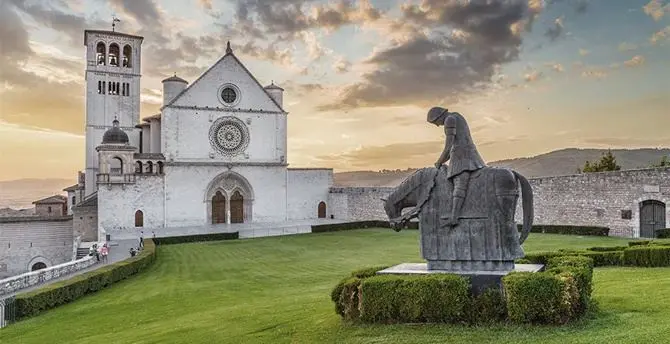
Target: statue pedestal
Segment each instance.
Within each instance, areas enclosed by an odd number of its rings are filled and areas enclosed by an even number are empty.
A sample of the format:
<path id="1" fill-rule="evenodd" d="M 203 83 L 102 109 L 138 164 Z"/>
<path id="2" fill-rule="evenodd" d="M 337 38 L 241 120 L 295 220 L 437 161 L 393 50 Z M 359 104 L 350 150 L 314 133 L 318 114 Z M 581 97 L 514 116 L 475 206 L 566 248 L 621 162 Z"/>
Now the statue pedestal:
<path id="1" fill-rule="evenodd" d="M 377 272 L 377 274 L 391 274 L 414 275 L 423 275 L 443 273 L 455 274 L 470 278 L 472 289 L 472 295 L 478 295 L 490 287 L 495 286 L 502 289 L 501 279 L 510 271 L 460 271 L 438 270 L 428 270 L 428 263 L 402 263 Z M 512 271 L 521 272 L 540 272 L 544 270 L 544 265 L 540 264 L 515 264 Z"/>

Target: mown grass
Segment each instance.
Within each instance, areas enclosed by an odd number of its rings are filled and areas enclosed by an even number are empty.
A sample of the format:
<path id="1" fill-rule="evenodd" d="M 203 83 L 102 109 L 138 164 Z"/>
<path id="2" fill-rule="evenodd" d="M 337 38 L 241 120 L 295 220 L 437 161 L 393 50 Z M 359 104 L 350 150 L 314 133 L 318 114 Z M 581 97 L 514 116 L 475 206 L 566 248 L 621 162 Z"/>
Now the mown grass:
<path id="1" fill-rule="evenodd" d="M 562 327 L 501 325 L 490 327 L 470 327 L 442 325 L 353 326 L 343 323 L 335 313 L 329 295 L 332 288 L 341 278 L 357 268 L 381 264 L 393 264 L 411 261 L 420 262 L 417 231 L 393 232 L 387 228 L 257 239 L 160 246 L 156 263 L 146 272 L 93 295 L 0 330 L 0 343 L 288 343 L 562 343 L 663 343 L 670 336 L 670 268 L 596 268 L 594 297 L 598 304 L 598 311 L 577 323 Z M 540 234 L 532 234 L 524 246 L 527 252 L 624 244 L 624 239 Z"/>

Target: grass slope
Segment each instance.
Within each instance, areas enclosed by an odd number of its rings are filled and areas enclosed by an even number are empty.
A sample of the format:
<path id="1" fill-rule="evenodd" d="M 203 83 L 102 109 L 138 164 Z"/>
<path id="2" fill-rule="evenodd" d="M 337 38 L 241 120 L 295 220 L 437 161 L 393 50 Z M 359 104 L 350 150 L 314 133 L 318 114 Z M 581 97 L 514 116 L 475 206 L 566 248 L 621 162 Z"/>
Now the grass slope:
<path id="1" fill-rule="evenodd" d="M 341 278 L 355 269 L 372 265 L 420 261 L 417 231 L 393 232 L 387 229 L 350 231 L 246 240 L 175 245 L 159 247 L 157 263 L 146 272 L 96 294 L 0 330 L 0 343 L 327 343 L 436 343 L 459 342 L 494 343 L 661 343 L 670 337 L 670 303 L 663 301 L 670 299 L 670 269 L 600 268 L 595 271 L 595 296 L 601 310 L 594 317 L 566 327 L 501 326 L 477 328 L 443 325 L 354 326 L 341 323 L 329 298 L 330 290 Z M 524 248 L 528 251 L 624 244 L 624 239 L 532 234 Z"/>

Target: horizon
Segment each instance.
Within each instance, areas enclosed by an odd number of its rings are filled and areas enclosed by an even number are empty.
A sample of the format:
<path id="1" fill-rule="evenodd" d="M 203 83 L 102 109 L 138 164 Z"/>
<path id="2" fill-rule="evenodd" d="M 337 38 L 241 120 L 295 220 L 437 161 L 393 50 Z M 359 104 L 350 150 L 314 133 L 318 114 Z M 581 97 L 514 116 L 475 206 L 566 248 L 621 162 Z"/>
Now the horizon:
<path id="1" fill-rule="evenodd" d="M 0 4 L 0 155 L 4 156 L 0 181 L 31 179 L 76 179 L 77 171 L 84 169 L 84 29 L 110 30 L 112 13 L 121 18 L 116 31 L 144 36 L 142 67 L 142 119 L 159 111 L 161 96 L 160 80 L 175 73 L 191 83 L 224 54 L 226 41 L 230 40 L 234 52 L 263 86 L 272 82 L 286 89 L 284 102 L 288 117 L 288 163 L 295 167 L 332 167 L 336 172 L 391 170 L 433 165 L 444 145 L 444 131 L 424 121 L 431 106 L 444 106 L 467 117 L 475 142 L 486 161 L 529 158 L 563 149 L 661 149 L 670 145 L 670 48 L 670 3 L 666 0 L 614 1 L 597 0 L 509 1 L 477 6 L 463 2 L 374 0 L 328 4 L 324 1 L 285 0 L 286 6 L 241 0 L 229 1 L 194 0 L 189 3 L 172 1 L 96 2 L 79 1 L 52 3 L 11 0 Z"/>

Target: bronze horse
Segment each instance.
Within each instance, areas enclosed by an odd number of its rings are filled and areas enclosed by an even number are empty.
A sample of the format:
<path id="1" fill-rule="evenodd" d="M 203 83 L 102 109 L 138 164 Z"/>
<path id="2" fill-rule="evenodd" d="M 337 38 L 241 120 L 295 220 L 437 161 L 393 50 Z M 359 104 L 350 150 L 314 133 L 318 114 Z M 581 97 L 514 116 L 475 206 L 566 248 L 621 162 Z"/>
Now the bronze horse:
<path id="1" fill-rule="evenodd" d="M 385 200 L 384 208 L 393 228 L 397 231 L 401 230 L 411 218 L 418 217 L 421 236 L 421 250 L 423 258 L 428 260 L 428 270 L 479 271 L 508 271 L 514 268 L 513 260 L 525 256 L 521 245 L 529 235 L 533 218 L 533 198 L 531 186 L 525 177 L 509 169 L 486 167 L 473 173 L 458 224 L 454 227 L 447 226 L 445 217 L 451 208 L 453 184 L 447 178 L 446 165 L 439 169 L 431 167 L 418 170 L 401 183 Z M 520 185 L 521 189 L 523 217 L 522 231 L 519 235 L 514 218 Z M 402 214 L 403 209 L 414 207 L 409 213 Z"/>

